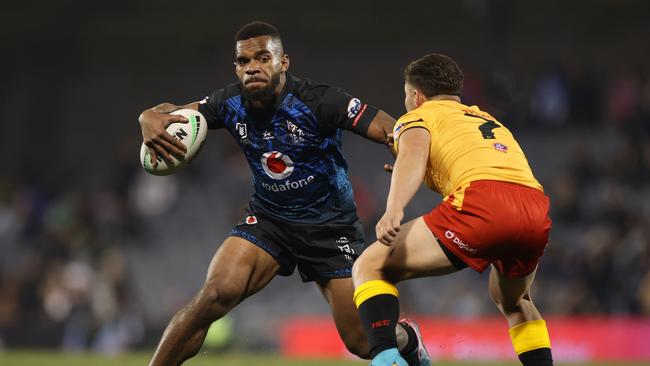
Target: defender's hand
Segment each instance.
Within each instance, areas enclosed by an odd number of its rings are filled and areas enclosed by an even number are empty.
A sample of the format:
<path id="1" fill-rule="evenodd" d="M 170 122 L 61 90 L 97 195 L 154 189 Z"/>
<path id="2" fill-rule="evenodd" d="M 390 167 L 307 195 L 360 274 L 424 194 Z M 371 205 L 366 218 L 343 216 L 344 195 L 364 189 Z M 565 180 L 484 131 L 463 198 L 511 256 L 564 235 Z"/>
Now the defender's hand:
<path id="1" fill-rule="evenodd" d="M 390 164 L 386 163 L 385 165 L 384 163 L 384 170 L 389 173 L 392 173 L 393 171 L 394 166 Z"/>
<path id="2" fill-rule="evenodd" d="M 404 211 L 386 211 L 385 213 L 379 221 L 376 226 L 376 235 L 378 240 L 383 244 L 390 246 L 393 242 L 400 230 L 402 220 L 404 216 Z"/>
<path id="3" fill-rule="evenodd" d="M 166 129 L 170 124 L 175 122 L 186 123 L 189 121 L 184 117 L 179 115 L 173 115 L 155 112 L 151 110 L 146 110 L 140 115 L 139 120 L 143 138 L 145 145 L 149 147 L 152 164 L 157 165 L 157 156 L 159 155 L 169 164 L 173 164 L 172 155 L 179 160 L 183 160 L 186 149 L 185 145 L 168 133 Z"/>

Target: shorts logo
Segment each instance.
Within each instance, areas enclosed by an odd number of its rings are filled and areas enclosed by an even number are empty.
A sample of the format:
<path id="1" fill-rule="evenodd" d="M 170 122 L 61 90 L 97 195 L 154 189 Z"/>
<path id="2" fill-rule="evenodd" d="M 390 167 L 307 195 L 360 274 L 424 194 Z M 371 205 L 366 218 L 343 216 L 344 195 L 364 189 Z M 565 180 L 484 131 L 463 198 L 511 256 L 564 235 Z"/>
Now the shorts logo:
<path id="1" fill-rule="evenodd" d="M 348 118 L 353 118 L 358 114 L 360 110 L 362 105 L 361 101 L 357 98 L 352 98 L 354 99 L 351 99 L 348 105 L 347 111 L 348 113 Z"/>
<path id="2" fill-rule="evenodd" d="M 294 170 L 294 163 L 288 156 L 281 153 L 277 151 L 273 151 L 264 153 L 261 159 L 261 163 L 264 170 L 267 175 L 272 178 L 278 180 L 286 178 L 291 175 Z"/>
<path id="3" fill-rule="evenodd" d="M 450 240 L 460 248 L 472 254 L 476 254 L 477 250 L 464 243 L 453 231 L 447 230 L 445 233 L 445 237 Z"/>
<path id="4" fill-rule="evenodd" d="M 341 252 L 345 253 L 344 255 L 347 260 L 352 261 L 354 259 L 350 256 L 356 253 L 355 252 L 354 249 L 350 247 L 349 242 L 350 242 L 348 238 L 344 236 L 343 236 L 336 240 L 336 243 Z"/>
<path id="5" fill-rule="evenodd" d="M 253 225 L 257 224 L 258 220 L 257 220 L 256 216 L 252 215 L 250 215 L 245 218 L 245 223 L 249 225 Z"/>
<path id="6" fill-rule="evenodd" d="M 348 244 L 350 242 L 348 238 L 344 236 L 341 236 L 340 238 L 336 240 L 336 243 L 341 245 L 346 244 Z"/>
<path id="7" fill-rule="evenodd" d="M 236 123 L 235 128 L 241 139 L 245 139 L 247 136 L 247 125 L 244 123 L 238 123 L 240 122 Z"/>

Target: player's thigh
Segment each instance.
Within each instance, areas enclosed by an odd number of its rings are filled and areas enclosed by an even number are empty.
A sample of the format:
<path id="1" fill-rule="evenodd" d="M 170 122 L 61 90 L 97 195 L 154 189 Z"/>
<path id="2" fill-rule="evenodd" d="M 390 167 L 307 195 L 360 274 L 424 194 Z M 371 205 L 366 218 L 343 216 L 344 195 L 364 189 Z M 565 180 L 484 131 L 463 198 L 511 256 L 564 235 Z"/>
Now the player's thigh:
<path id="1" fill-rule="evenodd" d="M 355 274 L 355 280 L 357 285 L 373 278 L 363 279 L 364 267 L 371 270 L 378 270 L 389 280 L 396 282 L 411 278 L 441 275 L 457 271 L 456 267 L 451 263 L 421 216 L 402 225 L 400 232 L 391 246 L 387 246 L 379 242 L 373 243 L 361 256 L 359 265 Z"/>
<path id="2" fill-rule="evenodd" d="M 367 339 L 361 325 L 359 314 L 353 300 L 354 288 L 353 283 L 351 278 L 341 278 L 339 279 L 322 280 L 316 281 L 323 295 L 329 304 L 336 327 L 342 339 L 348 348 L 355 348 L 357 354 L 367 351 Z"/>
<path id="3" fill-rule="evenodd" d="M 242 238 L 231 236 L 226 239 L 213 257 L 207 272 L 204 288 L 208 289 L 214 289 L 220 292 L 219 296 L 227 296 L 228 300 L 237 303 L 265 287 L 274 277 L 278 272 L 280 267 L 277 261 L 268 253 L 254 244 Z"/>
<path id="4" fill-rule="evenodd" d="M 508 277 L 499 272 L 499 270 L 492 264 L 489 279 L 489 289 L 490 295 L 497 305 L 501 306 L 507 309 L 512 308 L 517 306 L 521 299 L 525 298 L 529 299 L 529 293 L 536 274 L 536 269 L 528 275 L 521 277 Z"/>

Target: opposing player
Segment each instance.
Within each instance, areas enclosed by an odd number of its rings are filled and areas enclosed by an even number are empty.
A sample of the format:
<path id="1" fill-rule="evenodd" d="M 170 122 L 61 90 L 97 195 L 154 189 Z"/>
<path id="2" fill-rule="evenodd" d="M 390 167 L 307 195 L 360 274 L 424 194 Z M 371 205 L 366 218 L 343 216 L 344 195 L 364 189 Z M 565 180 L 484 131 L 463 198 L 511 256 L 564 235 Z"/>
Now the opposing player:
<path id="1" fill-rule="evenodd" d="M 303 280 L 316 282 L 329 305 L 338 331 L 347 348 L 359 357 L 369 358 L 368 343 L 352 299 L 354 289 L 351 278 L 352 263 L 366 247 L 361 226 L 358 220 L 346 163 L 341 152 L 341 132 L 346 129 L 379 143 L 387 144 L 395 121 L 385 113 L 333 87 L 288 74 L 289 58 L 285 53 L 279 33 L 271 24 L 254 22 L 244 26 L 236 35 L 235 71 L 239 82 L 218 90 L 202 101 L 181 106 L 166 103 L 144 111 L 140 117 L 143 139 L 152 152 L 152 163 L 159 157 L 171 162 L 171 156 L 183 157 L 183 146 L 165 132 L 165 127 L 183 118 L 167 114 L 181 108 L 191 108 L 202 112 L 211 129 L 226 129 L 235 139 L 245 154 L 252 172 L 255 192 L 250 202 L 250 211 L 231 232 L 212 259 L 203 287 L 189 303 L 174 316 L 167 328 L 151 361 L 150 366 L 179 365 L 199 351 L 210 324 L 224 315 L 243 300 L 263 288 L 278 274 L 285 276 L 292 274 L 296 266 Z M 405 321 L 396 330 L 402 352 L 411 365 L 429 365 L 428 358 L 418 340 L 417 328 Z"/>
<path id="2" fill-rule="evenodd" d="M 508 321 L 513 346 L 522 363 L 527 366 L 553 365 L 547 326 L 530 298 L 530 290 L 539 260 L 547 244 L 551 222 L 548 216 L 549 202 L 540 185 L 533 175 L 522 150 L 507 128 L 490 115 L 477 107 L 464 105 L 459 101 L 464 77 L 455 61 L 443 55 L 431 54 L 410 63 L 405 70 L 405 105 L 408 113 L 400 118 L 394 128 L 394 148 L 397 153 L 385 213 L 376 226 L 378 242 L 371 245 L 354 264 L 353 277 L 356 289 L 354 299 L 360 311 L 362 322 L 369 338 L 373 366 L 405 365 L 396 348 L 394 330 L 399 311 L 398 292 L 393 284 L 406 279 L 452 273 L 468 266 L 482 273 L 490 264 L 489 291 L 493 300 Z M 427 214 L 402 225 L 404 210 L 424 180 L 427 186 L 443 195 L 443 202 Z"/>

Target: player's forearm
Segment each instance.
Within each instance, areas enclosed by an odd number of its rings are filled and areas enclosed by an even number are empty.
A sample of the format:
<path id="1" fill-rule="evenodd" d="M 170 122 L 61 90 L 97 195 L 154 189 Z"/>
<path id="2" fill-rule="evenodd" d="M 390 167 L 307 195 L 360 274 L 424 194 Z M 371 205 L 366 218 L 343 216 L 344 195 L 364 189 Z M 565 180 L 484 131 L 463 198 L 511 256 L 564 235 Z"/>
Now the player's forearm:
<path id="1" fill-rule="evenodd" d="M 387 202 L 387 211 L 392 210 L 403 211 L 406 206 L 414 196 L 421 184 L 425 173 L 428 156 L 420 151 L 401 151 L 398 156 L 392 172 L 391 186 Z"/>
<path id="2" fill-rule="evenodd" d="M 195 102 L 184 105 L 177 105 L 170 103 L 162 103 L 158 105 L 148 109 L 142 112 L 139 118 L 140 121 L 147 119 L 147 115 L 154 113 L 159 113 L 168 114 L 178 110 L 183 109 L 190 108 L 188 109 L 198 110 L 198 102 Z"/>
<path id="3" fill-rule="evenodd" d="M 162 103 L 156 106 L 145 110 L 140 114 L 139 119 L 140 122 L 146 121 L 150 117 L 158 113 L 168 114 L 177 110 L 182 108 L 181 107 L 170 103 Z"/>
<path id="4" fill-rule="evenodd" d="M 377 114 L 370 124 L 366 133 L 366 137 L 371 140 L 386 145 L 391 146 L 392 142 L 391 136 L 393 128 L 395 121 L 392 117 L 382 110 L 378 110 Z"/>
<path id="5" fill-rule="evenodd" d="M 150 110 L 154 112 L 168 114 L 173 112 L 177 110 L 189 108 L 190 109 L 198 110 L 198 102 L 188 103 L 190 104 L 181 105 L 177 105 L 170 103 L 162 103 L 156 106 L 151 108 Z"/>
<path id="6" fill-rule="evenodd" d="M 168 114 L 180 109 L 182 109 L 182 106 L 180 106 L 170 103 L 162 103 L 154 107 L 150 108 L 150 110 L 157 113 L 161 113 Z"/>

